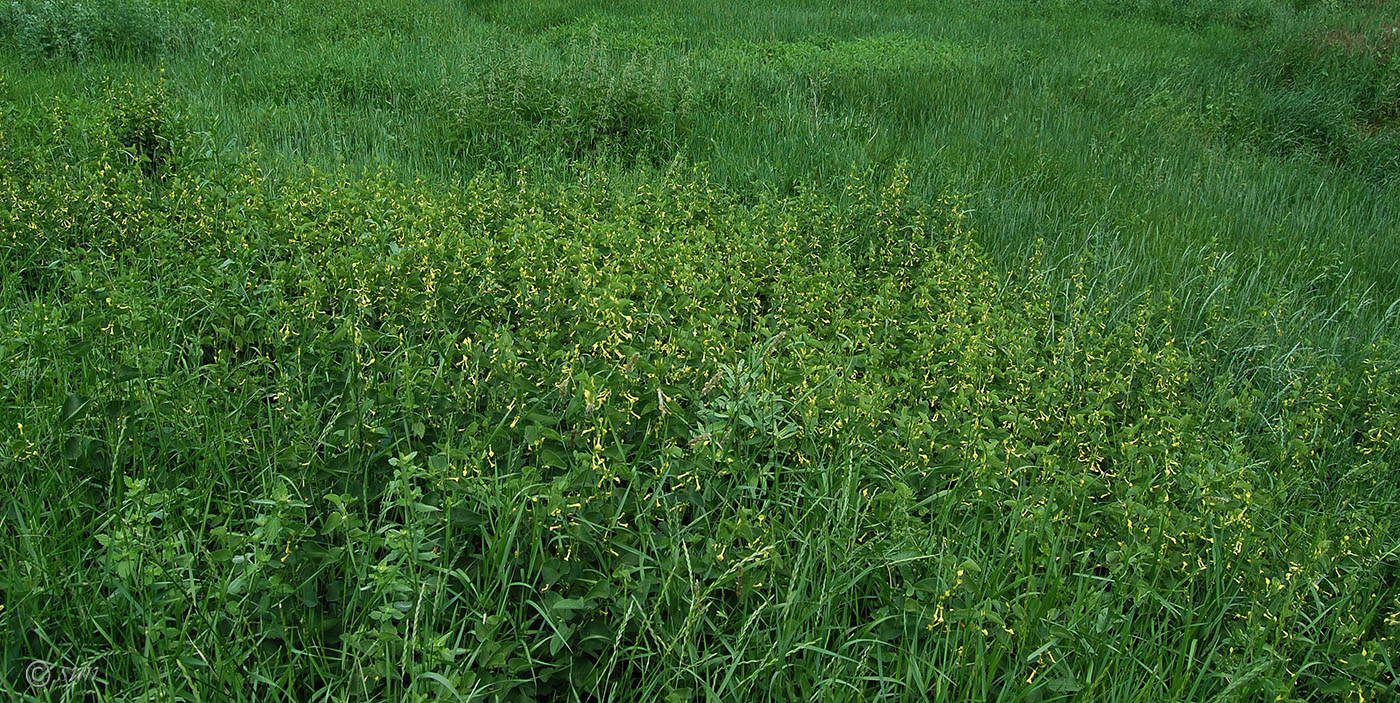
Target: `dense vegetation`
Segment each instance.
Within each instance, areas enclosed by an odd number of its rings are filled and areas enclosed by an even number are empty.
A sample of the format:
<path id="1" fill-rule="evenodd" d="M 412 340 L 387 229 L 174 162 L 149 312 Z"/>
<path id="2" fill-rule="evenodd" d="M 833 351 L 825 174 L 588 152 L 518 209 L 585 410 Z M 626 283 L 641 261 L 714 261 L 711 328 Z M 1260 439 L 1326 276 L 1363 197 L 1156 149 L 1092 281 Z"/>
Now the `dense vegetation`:
<path id="1" fill-rule="evenodd" d="M 1257 1 L 1001 2 L 975 4 L 787 2 L 226 2 L 215 0 L 18 0 L 0 8 L 0 691 L 21 700 L 850 700 L 1377 701 L 1395 697 L 1400 656 L 1400 346 L 1400 67 L 1393 5 Z"/>

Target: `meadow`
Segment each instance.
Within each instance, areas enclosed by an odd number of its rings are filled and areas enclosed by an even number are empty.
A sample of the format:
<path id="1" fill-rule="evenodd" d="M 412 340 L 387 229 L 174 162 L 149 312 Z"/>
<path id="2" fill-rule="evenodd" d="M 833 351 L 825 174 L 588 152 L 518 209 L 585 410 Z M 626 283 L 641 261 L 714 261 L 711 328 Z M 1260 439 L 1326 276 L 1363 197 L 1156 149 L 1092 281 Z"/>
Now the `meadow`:
<path id="1" fill-rule="evenodd" d="M 0 688 L 10 700 L 255 701 L 1387 701 L 1400 697 L 1400 7 L 1387 0 L 988 0 L 976 3 L 692 0 L 528 1 L 10 0 L 0 10 Z"/>

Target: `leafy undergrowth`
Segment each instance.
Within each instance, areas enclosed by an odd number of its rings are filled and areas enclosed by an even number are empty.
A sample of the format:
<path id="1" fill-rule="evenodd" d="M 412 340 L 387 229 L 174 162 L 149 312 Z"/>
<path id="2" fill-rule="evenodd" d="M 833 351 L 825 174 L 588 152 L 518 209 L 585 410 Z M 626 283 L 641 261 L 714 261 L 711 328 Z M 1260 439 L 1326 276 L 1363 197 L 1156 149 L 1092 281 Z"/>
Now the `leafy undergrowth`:
<path id="1" fill-rule="evenodd" d="M 486 175 L 442 189 L 382 176 L 265 178 L 252 155 L 230 162 L 200 156 L 153 99 L 117 94 L 118 116 L 74 141 L 60 115 L 49 141 L 0 140 L 0 440 L 4 639 L 27 656 L 100 670 L 97 691 L 125 699 L 212 696 L 333 700 L 794 700 L 820 691 L 827 700 L 1375 700 L 1394 688 L 1400 617 L 1395 470 L 1400 414 L 1396 348 L 1381 341 L 1356 365 L 1291 353 L 1287 370 L 1237 368 L 1238 339 L 1211 332 L 1175 340 L 1178 302 L 1148 295 L 1123 314 L 1072 271 L 1060 291 L 1033 261 L 1022 275 L 996 271 L 971 242 L 956 199 L 924 204 L 908 195 L 908 171 L 852 177 L 843 193 L 735 198 L 712 187 L 701 172 L 675 171 L 627 188 L 592 170 L 548 186 L 528 173 Z M 1239 314 L 1206 304 L 1210 331 Z"/>

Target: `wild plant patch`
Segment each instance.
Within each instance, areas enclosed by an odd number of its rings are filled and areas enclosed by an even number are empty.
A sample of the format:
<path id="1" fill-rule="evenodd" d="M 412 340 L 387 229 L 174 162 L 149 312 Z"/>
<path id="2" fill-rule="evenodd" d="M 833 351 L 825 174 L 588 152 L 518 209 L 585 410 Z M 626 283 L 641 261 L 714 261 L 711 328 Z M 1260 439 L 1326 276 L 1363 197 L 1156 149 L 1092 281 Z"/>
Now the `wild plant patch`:
<path id="1" fill-rule="evenodd" d="M 0 142 L 0 457 L 5 640 L 37 658 L 101 666 L 98 694 L 127 698 L 194 693 L 319 699 L 472 700 L 671 699 L 781 700 L 823 689 L 838 699 L 1101 697 L 1130 688 L 1154 699 L 1379 699 L 1392 689 L 1400 625 L 1393 475 L 1400 453 L 1400 353 L 1382 338 L 1354 365 L 1296 347 L 1280 370 L 1231 368 L 1236 338 L 1212 332 L 1176 337 L 1183 301 L 1151 292 L 1134 299 L 1090 295 L 1089 254 L 1055 278 L 1039 257 L 1014 273 L 996 269 L 970 237 L 962 199 L 924 200 L 910 191 L 911 166 L 851 175 L 839 190 L 733 195 L 686 166 L 623 186 L 590 167 L 545 179 L 523 168 L 434 185 L 383 174 L 268 175 L 254 155 L 218 155 L 166 114 L 159 93 L 116 91 L 90 152 L 52 148 L 63 141 Z M 1219 323 L 1240 315 L 1209 300 L 1190 309 Z M 102 608 L 71 608 L 76 588 Z M 76 129 L 57 114 L 49 133 Z"/>

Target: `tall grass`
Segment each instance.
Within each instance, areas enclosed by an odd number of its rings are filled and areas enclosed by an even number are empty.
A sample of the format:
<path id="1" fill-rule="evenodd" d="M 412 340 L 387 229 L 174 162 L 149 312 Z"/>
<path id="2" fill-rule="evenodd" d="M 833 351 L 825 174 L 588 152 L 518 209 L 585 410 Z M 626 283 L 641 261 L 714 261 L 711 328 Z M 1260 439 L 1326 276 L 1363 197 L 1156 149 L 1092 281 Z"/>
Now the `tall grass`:
<path id="1" fill-rule="evenodd" d="M 1400 642 L 1396 468 L 1400 430 L 1396 64 L 1387 3 L 1001 1 L 975 5 L 699 2 L 285 2 L 20 0 L 0 11 L 0 691 L 19 699 L 564 700 L 1371 701 L 1394 695 Z M 36 659 L 60 680 L 27 680 Z"/>

